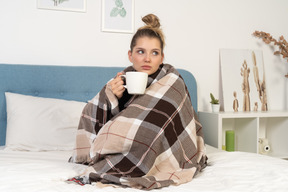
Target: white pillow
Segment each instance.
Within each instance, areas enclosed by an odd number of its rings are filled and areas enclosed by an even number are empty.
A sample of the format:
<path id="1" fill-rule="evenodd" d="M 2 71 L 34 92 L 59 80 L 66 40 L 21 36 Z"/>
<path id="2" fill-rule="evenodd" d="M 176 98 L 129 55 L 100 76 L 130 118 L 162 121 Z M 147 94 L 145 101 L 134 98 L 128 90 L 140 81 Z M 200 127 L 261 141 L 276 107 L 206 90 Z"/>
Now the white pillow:
<path id="1" fill-rule="evenodd" d="M 7 108 L 7 123 L 6 146 L 7 149 L 18 150 L 38 151 L 61 150 L 72 150 L 75 144 L 76 135 L 77 129 L 82 111 L 86 103 L 82 102 L 72 101 L 57 99 L 37 97 L 5 92 Z"/>

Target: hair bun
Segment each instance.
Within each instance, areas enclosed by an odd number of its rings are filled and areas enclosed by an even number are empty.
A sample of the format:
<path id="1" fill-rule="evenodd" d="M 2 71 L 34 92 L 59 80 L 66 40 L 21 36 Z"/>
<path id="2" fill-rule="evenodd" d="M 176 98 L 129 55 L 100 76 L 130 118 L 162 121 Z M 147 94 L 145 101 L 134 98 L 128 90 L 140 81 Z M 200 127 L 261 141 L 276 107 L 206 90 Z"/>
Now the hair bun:
<path id="1" fill-rule="evenodd" d="M 161 51 L 163 54 L 163 50 L 165 45 L 165 37 L 161 28 L 160 27 L 160 21 L 158 17 L 156 15 L 152 14 L 148 14 L 142 18 L 142 21 L 147 25 L 141 26 L 143 27 L 138 28 L 137 32 L 134 34 L 130 44 L 130 50 L 133 51 L 133 48 L 136 46 L 136 42 L 138 38 L 144 37 L 155 38 L 159 40 L 160 42 Z"/>
<path id="2" fill-rule="evenodd" d="M 145 24 L 154 28 L 160 28 L 161 24 L 160 26 L 160 21 L 158 17 L 156 15 L 152 14 L 149 14 L 145 16 L 142 18 L 142 20 Z"/>

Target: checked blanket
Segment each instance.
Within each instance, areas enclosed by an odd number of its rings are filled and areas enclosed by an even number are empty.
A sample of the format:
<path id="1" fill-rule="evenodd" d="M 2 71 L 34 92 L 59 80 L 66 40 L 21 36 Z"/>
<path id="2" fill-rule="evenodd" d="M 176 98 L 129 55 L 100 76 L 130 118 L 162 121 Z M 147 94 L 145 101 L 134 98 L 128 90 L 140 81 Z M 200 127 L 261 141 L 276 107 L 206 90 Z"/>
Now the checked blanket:
<path id="1" fill-rule="evenodd" d="M 183 79 L 175 68 L 168 64 L 162 64 L 155 78 L 149 77 L 147 88 L 144 95 L 134 95 L 125 105 L 126 108 L 120 111 L 118 100 L 112 92 L 108 82 L 103 88 L 86 106 L 81 117 L 77 134 L 76 143 L 76 147 L 72 156 L 70 162 L 87 164 L 89 165 L 82 177 L 88 178 L 89 182 L 98 182 L 107 183 L 145 189 L 150 189 L 159 188 L 173 184 L 176 185 L 191 181 L 194 176 L 206 166 L 207 160 L 202 132 L 202 127 L 199 123 L 191 103 L 190 97 Z M 132 66 L 124 69 L 124 72 L 133 70 Z"/>

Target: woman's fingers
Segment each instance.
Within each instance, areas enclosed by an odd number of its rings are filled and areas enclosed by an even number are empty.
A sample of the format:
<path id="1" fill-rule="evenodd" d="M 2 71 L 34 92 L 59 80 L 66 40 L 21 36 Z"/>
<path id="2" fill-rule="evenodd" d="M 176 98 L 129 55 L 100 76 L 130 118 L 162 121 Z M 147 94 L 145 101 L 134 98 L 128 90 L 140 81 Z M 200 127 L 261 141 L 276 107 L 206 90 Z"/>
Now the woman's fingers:
<path id="1" fill-rule="evenodd" d="M 117 98 L 119 98 L 120 99 L 123 95 L 123 91 L 124 93 L 125 89 L 123 85 L 124 83 L 121 77 L 122 73 L 120 72 L 118 72 L 116 77 L 110 82 L 110 84 L 113 94 L 117 96 Z"/>

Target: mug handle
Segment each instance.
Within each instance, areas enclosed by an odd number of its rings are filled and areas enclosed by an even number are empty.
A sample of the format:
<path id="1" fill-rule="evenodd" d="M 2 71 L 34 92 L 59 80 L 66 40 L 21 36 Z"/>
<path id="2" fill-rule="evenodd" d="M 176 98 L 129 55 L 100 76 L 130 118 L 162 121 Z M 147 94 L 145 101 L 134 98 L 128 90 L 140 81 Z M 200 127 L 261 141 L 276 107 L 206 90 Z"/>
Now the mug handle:
<path id="1" fill-rule="evenodd" d="M 120 75 L 120 77 L 124 77 L 125 79 L 125 83 L 126 81 L 126 74 L 122 74 L 124 75 Z M 127 89 L 127 85 L 123 85 L 125 89 Z"/>

